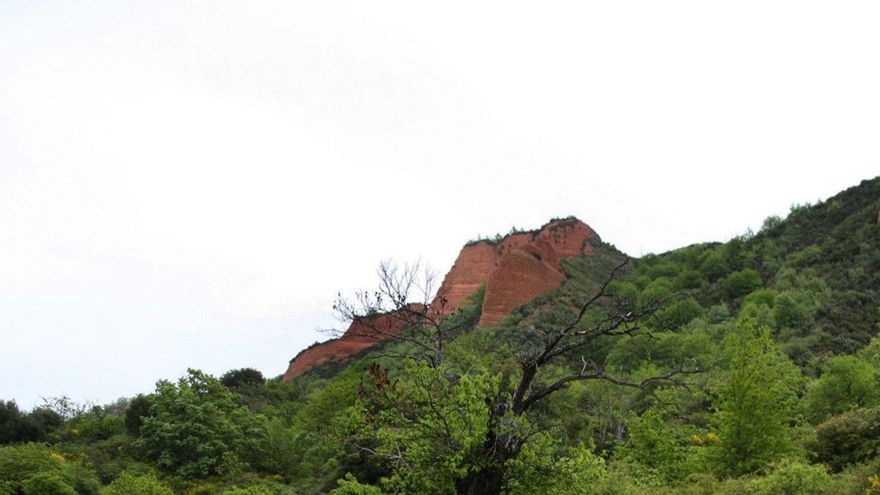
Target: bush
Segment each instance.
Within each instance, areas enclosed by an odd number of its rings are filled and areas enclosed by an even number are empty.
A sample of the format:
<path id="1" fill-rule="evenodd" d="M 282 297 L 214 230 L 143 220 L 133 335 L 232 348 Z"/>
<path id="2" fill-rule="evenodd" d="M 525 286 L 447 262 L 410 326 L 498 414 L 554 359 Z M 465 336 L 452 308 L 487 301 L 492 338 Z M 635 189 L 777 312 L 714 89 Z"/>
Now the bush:
<path id="1" fill-rule="evenodd" d="M 670 262 L 659 264 L 648 268 L 647 274 L 650 278 L 655 279 L 662 277 L 670 278 L 674 278 L 682 271 L 682 266 L 676 263 Z"/>
<path id="2" fill-rule="evenodd" d="M 763 286 L 763 281 L 759 274 L 754 269 L 747 269 L 731 274 L 724 282 L 723 287 L 726 297 L 730 299 L 735 299 L 746 295 Z"/>
<path id="3" fill-rule="evenodd" d="M 50 410 L 41 408 L 35 410 L 28 414 L 23 413 L 14 401 L 5 402 L 0 399 L 0 445 L 12 443 L 41 441 L 45 439 L 48 433 L 55 430 L 63 423 L 63 419 L 56 413 Z"/>
<path id="4" fill-rule="evenodd" d="M 744 300 L 744 305 L 750 303 L 758 305 L 764 305 L 773 308 L 777 298 L 777 292 L 771 289 L 761 289 L 751 292 Z"/>
<path id="5" fill-rule="evenodd" d="M 56 473 L 43 472 L 35 475 L 26 480 L 22 485 L 22 490 L 24 495 L 77 495 L 76 491 L 69 483 L 69 482 Z"/>
<path id="6" fill-rule="evenodd" d="M 859 409 L 848 411 L 828 419 L 816 428 L 816 437 L 812 450 L 816 460 L 827 464 L 835 470 L 839 470 L 848 465 L 864 461 L 875 457 L 880 449 L 880 409 Z"/>
<path id="7" fill-rule="evenodd" d="M 808 418 L 815 422 L 821 421 L 833 415 L 855 408 L 880 405 L 880 391 L 877 386 L 880 381 L 880 371 L 872 363 L 855 356 L 836 356 L 828 359 L 823 367 L 823 372 L 819 379 L 812 383 L 805 397 Z"/>
<path id="8" fill-rule="evenodd" d="M 188 376 L 179 380 L 176 384 L 161 380 L 157 385 L 154 403 L 140 430 L 142 436 L 134 443 L 154 460 L 159 468 L 185 478 L 200 477 L 232 471 L 243 467 L 249 456 L 257 451 L 258 444 L 265 435 L 265 417 L 251 413 L 246 408 L 239 406 L 235 395 L 214 378 L 197 370 L 189 370 Z"/>
<path id="9" fill-rule="evenodd" d="M 220 377 L 220 382 L 225 386 L 231 388 L 252 385 L 261 385 L 265 383 L 265 378 L 261 372 L 252 368 L 242 368 L 228 371 Z"/>
<path id="10" fill-rule="evenodd" d="M 674 303 L 659 310 L 654 316 L 652 323 L 656 328 L 664 330 L 674 330 L 679 328 L 702 315 L 702 307 L 692 298 L 688 298 Z"/>
<path id="11" fill-rule="evenodd" d="M 15 493 L 24 489 L 24 484 L 30 479 L 37 475 L 41 475 L 41 481 L 35 483 L 32 489 L 47 489 L 58 484 L 47 479 L 51 477 L 57 477 L 76 491 L 79 495 L 94 495 L 98 493 L 99 483 L 94 474 L 83 465 L 69 461 L 60 453 L 42 444 L 29 443 L 0 448 L 0 480 L 6 481 L 9 486 L 15 487 Z"/>
<path id="12" fill-rule="evenodd" d="M 767 476 L 755 480 L 751 486 L 753 495 L 823 495 L 831 484 L 831 478 L 822 466 L 806 464 L 800 461 L 793 461 L 789 460 L 778 463 Z"/>
<path id="13" fill-rule="evenodd" d="M 714 250 L 708 252 L 703 258 L 699 270 L 704 277 L 711 282 L 716 281 L 729 273 L 729 267 L 727 262 L 721 254 L 718 251 Z"/>
<path id="14" fill-rule="evenodd" d="M 807 317 L 807 310 L 800 304 L 795 299 L 789 292 L 784 292 L 776 298 L 774 309 L 774 318 L 776 322 L 777 328 L 798 328 L 806 323 Z"/>
<path id="15" fill-rule="evenodd" d="M 136 475 L 129 473 L 124 473 L 101 491 L 101 495 L 174 495 L 173 491 L 161 482 L 153 475 Z"/>
<path id="16" fill-rule="evenodd" d="M 144 418 L 148 416 L 153 402 L 153 396 L 140 394 L 129 402 L 125 412 L 125 425 L 126 429 L 132 436 L 136 437 L 140 435 L 140 430 L 143 424 Z"/>

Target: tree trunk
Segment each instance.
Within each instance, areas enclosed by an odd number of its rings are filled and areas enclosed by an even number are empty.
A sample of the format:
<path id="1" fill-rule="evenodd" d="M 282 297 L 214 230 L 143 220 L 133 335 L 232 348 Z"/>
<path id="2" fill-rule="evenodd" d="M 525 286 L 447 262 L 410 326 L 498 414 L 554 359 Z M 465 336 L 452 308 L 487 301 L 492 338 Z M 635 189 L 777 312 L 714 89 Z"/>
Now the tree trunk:
<path id="1" fill-rule="evenodd" d="M 458 495 L 500 495 L 503 483 L 503 471 L 499 468 L 489 468 L 474 473 L 470 473 L 467 477 L 456 482 L 456 490 Z"/>

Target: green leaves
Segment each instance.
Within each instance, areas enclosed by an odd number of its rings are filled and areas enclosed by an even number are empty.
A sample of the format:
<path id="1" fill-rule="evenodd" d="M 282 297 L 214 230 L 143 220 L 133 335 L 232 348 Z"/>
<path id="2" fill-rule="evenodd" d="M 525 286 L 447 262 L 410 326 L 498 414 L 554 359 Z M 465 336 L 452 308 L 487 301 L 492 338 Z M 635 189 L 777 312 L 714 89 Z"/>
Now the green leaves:
<path id="1" fill-rule="evenodd" d="M 241 469 L 252 454 L 257 451 L 259 443 L 265 436 L 265 417 L 258 415 L 253 415 L 245 408 L 238 405 L 235 395 L 214 378 L 197 370 L 188 370 L 188 375 L 174 384 L 167 381 L 158 382 L 149 416 L 144 418 L 140 431 L 141 435 L 135 444 L 154 460 L 159 468 L 185 478 L 201 477 Z"/>
<path id="2" fill-rule="evenodd" d="M 757 326 L 754 320 L 745 319 L 729 343 L 731 355 L 729 368 L 717 388 L 717 394 L 715 422 L 720 436 L 714 459 L 720 471 L 726 474 L 740 475 L 753 472 L 780 458 L 794 449 L 792 424 L 796 419 L 797 393 L 801 380 L 799 371 L 780 350 L 770 337 L 769 329 L 765 326 Z"/>

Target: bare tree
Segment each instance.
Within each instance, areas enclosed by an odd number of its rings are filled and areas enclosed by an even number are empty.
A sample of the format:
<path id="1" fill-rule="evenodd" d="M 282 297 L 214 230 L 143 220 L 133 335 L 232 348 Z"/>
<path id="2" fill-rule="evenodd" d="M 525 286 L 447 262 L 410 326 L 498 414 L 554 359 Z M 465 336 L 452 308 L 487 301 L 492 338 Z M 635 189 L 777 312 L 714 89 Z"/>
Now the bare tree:
<path id="1" fill-rule="evenodd" d="M 621 306 L 613 303 L 612 285 L 630 261 L 625 256 L 611 271 L 592 294 L 582 294 L 569 298 L 558 298 L 547 305 L 564 305 L 570 312 L 569 321 L 544 327 L 540 321 L 535 321 L 532 335 L 538 337 L 528 342 L 518 353 L 520 372 L 514 379 L 512 391 L 490 399 L 489 418 L 490 429 L 479 456 L 487 460 L 480 468 L 472 471 L 457 483 L 457 492 L 463 494 L 499 494 L 506 482 L 504 468 L 505 462 L 518 456 L 530 435 L 526 432 L 511 432 L 500 427 L 502 418 L 508 415 L 517 417 L 532 415 L 538 404 L 577 381 L 600 380 L 619 386 L 645 390 L 660 383 L 681 384 L 680 377 L 704 371 L 698 367 L 685 367 L 683 363 L 664 372 L 640 381 L 631 381 L 608 372 L 602 365 L 586 357 L 587 352 L 599 339 L 632 336 L 646 332 L 644 321 L 666 304 L 670 297 L 637 306 Z M 416 304 L 410 303 L 410 295 L 415 289 L 423 296 L 430 285 L 419 281 L 417 266 L 400 269 L 384 262 L 379 268 L 380 288 L 372 294 L 358 293 L 354 304 L 341 299 L 335 307 L 341 316 L 351 319 L 361 319 L 380 313 L 393 315 L 406 325 L 406 331 L 393 334 L 376 329 L 381 339 L 411 342 L 425 352 L 422 356 L 408 356 L 416 358 L 427 356 L 429 364 L 436 367 L 442 363 L 444 345 L 461 329 L 444 326 L 446 313 L 435 300 L 433 307 L 426 297 Z M 580 364 L 561 376 L 549 373 L 551 364 L 580 362 Z M 387 376 L 373 370 L 373 374 L 387 384 Z"/>
<path id="2" fill-rule="evenodd" d="M 420 351 L 415 353 L 395 353 L 386 350 L 385 354 L 400 357 L 426 360 L 433 366 L 437 366 L 442 362 L 445 345 L 465 327 L 467 322 L 455 324 L 446 318 L 451 311 L 443 294 L 436 294 L 436 273 L 418 263 L 399 266 L 388 261 L 379 264 L 377 272 L 379 280 L 378 288 L 373 291 L 357 291 L 352 299 L 347 299 L 340 294 L 333 307 L 337 317 L 342 321 L 360 324 L 361 331 L 359 335 L 380 342 L 392 341 L 410 343 Z M 343 335 L 338 329 L 329 332 L 337 337 Z"/>

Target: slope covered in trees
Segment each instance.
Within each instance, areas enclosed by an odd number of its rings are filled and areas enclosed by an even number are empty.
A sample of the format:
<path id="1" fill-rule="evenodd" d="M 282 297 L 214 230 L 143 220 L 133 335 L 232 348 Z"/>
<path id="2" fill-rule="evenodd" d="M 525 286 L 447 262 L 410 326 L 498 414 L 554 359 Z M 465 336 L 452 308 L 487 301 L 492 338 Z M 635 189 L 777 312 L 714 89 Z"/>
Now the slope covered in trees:
<path id="1" fill-rule="evenodd" d="M 315 494 L 468 493 L 543 494 L 880 494 L 880 240 L 880 179 L 872 179 L 816 205 L 796 205 L 786 219 L 769 217 L 761 230 L 721 243 L 700 244 L 632 260 L 595 238 L 589 253 L 559 260 L 565 279 L 562 285 L 517 308 L 494 325 L 481 325 L 486 287 L 478 287 L 451 315 L 435 320 L 415 309 L 395 337 L 341 365 L 319 367 L 285 383 L 250 370 L 234 370 L 217 379 L 193 369 L 179 381 L 160 381 L 152 393 L 100 407 L 82 408 L 61 399 L 26 413 L 9 401 L 0 404 L 0 494 Z M 364 299 L 344 306 L 352 317 L 385 306 Z M 401 277 L 385 280 L 400 287 Z"/>

